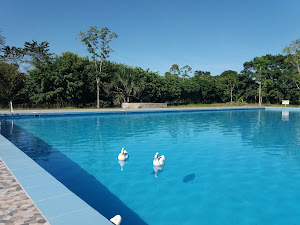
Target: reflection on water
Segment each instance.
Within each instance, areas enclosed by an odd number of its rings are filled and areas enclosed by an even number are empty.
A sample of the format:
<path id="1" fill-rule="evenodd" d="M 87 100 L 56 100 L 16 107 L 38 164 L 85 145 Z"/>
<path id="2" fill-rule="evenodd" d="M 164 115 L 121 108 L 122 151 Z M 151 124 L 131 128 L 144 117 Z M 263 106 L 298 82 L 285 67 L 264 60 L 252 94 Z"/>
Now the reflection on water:
<path id="1" fill-rule="evenodd" d="M 179 146 L 187 140 L 193 141 L 201 138 L 207 135 L 211 137 L 215 136 L 217 145 L 218 141 L 217 135 L 229 136 L 240 136 L 243 144 L 254 146 L 258 148 L 283 147 L 287 150 L 298 148 L 298 143 L 300 143 L 300 114 L 295 112 L 281 111 L 248 110 L 242 111 L 214 111 L 208 112 L 163 114 L 139 115 L 105 116 L 89 117 L 85 118 L 79 117 L 55 118 L 47 118 L 14 120 L 15 122 L 37 136 L 46 140 L 50 129 L 54 135 L 61 138 L 57 140 L 57 146 L 69 146 L 70 151 L 74 151 L 74 146 L 81 145 L 89 146 L 91 152 L 88 160 L 90 162 L 95 160 L 94 154 L 101 150 L 106 154 L 111 146 L 122 143 L 135 143 L 136 147 L 143 149 L 146 141 L 153 137 L 159 140 L 158 146 L 168 147 L 168 145 L 173 144 Z M 195 141 L 194 145 L 205 146 L 208 140 L 201 143 Z M 10 121 L 10 134 L 14 125 L 14 121 Z M 103 167 L 107 166 L 107 161 L 101 161 Z M 63 122 L 64 129 L 60 129 Z M 121 163 L 121 170 L 125 164 Z M 44 127 L 47 129 L 39 129 Z"/>
<path id="2" fill-rule="evenodd" d="M 162 114 L 140 115 L 104 116 L 90 117 L 84 118 L 80 117 L 62 118 L 29 119 L 15 120 L 18 125 L 23 127 L 35 135 L 47 139 L 49 129 L 55 136 L 60 137 L 56 144 L 62 146 L 67 145 L 70 147 L 70 151 L 74 151 L 74 146 L 79 145 L 86 145 L 96 154 L 100 150 L 107 152 L 112 145 L 123 143 L 136 143 L 141 150 L 146 140 L 154 137 L 162 140 L 157 145 L 167 146 L 173 144 L 180 146 L 184 142 L 189 139 L 192 141 L 207 136 L 215 136 L 217 144 L 218 140 L 217 135 L 232 136 L 240 136 L 242 141 L 246 145 L 251 145 L 259 148 L 284 146 L 285 149 L 293 148 L 297 148 L 300 141 L 299 129 L 300 125 L 300 114 L 295 112 L 283 111 L 277 111 L 251 110 L 240 111 L 236 111 L 226 111 L 222 112 L 214 111 L 209 112 Z M 89 156 L 90 161 L 96 160 L 92 152 Z M 196 143 L 194 145 L 205 146 L 207 140 L 201 143 Z M 10 121 L 10 134 L 14 125 L 14 121 Z M 124 163 L 120 163 L 121 169 L 124 167 Z M 103 167 L 108 163 L 102 161 Z M 63 122 L 64 129 L 60 129 Z M 73 119 L 77 119 L 75 123 Z M 39 129 L 44 127 L 47 129 Z M 294 141 L 287 141 L 291 139 Z"/>
<path id="3" fill-rule="evenodd" d="M 153 166 L 154 173 L 156 178 L 158 178 L 158 173 L 162 172 L 163 170 L 163 166 Z"/>
<path id="4" fill-rule="evenodd" d="M 126 161 L 122 160 L 118 160 L 118 162 L 121 167 L 121 171 L 123 171 L 124 166 L 127 162 L 127 159 Z"/>
<path id="5" fill-rule="evenodd" d="M 285 121 L 289 121 L 289 111 L 282 111 L 282 120 Z"/>

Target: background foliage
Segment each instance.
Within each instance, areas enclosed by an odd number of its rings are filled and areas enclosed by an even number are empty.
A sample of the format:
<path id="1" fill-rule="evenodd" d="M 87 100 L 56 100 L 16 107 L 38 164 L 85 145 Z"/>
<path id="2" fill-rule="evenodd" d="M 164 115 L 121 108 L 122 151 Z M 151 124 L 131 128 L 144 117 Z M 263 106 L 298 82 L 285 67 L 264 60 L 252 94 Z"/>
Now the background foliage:
<path id="1" fill-rule="evenodd" d="M 115 107 L 120 106 L 122 102 L 166 102 L 173 104 L 223 103 L 229 102 L 246 103 L 258 103 L 258 83 L 261 83 L 261 93 L 263 103 L 271 103 L 278 104 L 284 99 L 288 99 L 294 104 L 298 104 L 300 99 L 299 84 L 299 56 L 294 54 L 299 53 L 298 40 L 294 42 L 283 51 L 288 55 L 267 55 L 255 58 L 249 62 L 244 62 L 244 68 L 240 73 L 230 70 L 225 71 L 219 75 L 213 77 L 208 71 L 194 70 L 188 65 L 181 67 L 174 63 L 163 76 L 149 70 L 109 61 L 101 57 L 102 63 L 101 74 L 95 66 L 95 58 L 82 57 L 70 52 L 65 52 L 60 55 L 55 55 L 49 52 L 49 42 L 39 43 L 35 41 L 25 42 L 24 47 L 5 46 L 5 38 L 0 34 L 0 43 L 2 47 L 0 53 L 0 104 L 5 107 L 11 99 L 16 104 L 20 104 L 24 107 L 64 107 L 68 106 L 81 107 L 96 107 L 96 81 L 99 80 L 100 98 L 100 107 Z"/>

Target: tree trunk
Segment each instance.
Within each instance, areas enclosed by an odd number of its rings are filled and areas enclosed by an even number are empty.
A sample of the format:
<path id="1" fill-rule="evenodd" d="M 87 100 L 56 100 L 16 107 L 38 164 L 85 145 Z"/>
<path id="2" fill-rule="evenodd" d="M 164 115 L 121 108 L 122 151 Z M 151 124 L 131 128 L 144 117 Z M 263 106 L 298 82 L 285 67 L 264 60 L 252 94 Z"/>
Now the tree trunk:
<path id="1" fill-rule="evenodd" d="M 233 90 L 231 87 L 231 104 L 233 100 L 232 94 Z"/>
<path id="2" fill-rule="evenodd" d="M 99 81 L 100 81 L 99 77 L 96 77 L 97 92 L 97 108 L 100 108 L 100 100 L 99 96 L 100 94 Z"/>
<path id="3" fill-rule="evenodd" d="M 101 73 L 102 71 L 102 65 L 103 61 L 101 59 L 99 69 L 99 76 L 96 77 L 97 87 L 97 108 L 100 108 L 100 88 L 99 86 Z"/>
<path id="4" fill-rule="evenodd" d="M 259 84 L 259 105 L 260 107 L 262 103 L 261 90 L 261 81 Z"/>

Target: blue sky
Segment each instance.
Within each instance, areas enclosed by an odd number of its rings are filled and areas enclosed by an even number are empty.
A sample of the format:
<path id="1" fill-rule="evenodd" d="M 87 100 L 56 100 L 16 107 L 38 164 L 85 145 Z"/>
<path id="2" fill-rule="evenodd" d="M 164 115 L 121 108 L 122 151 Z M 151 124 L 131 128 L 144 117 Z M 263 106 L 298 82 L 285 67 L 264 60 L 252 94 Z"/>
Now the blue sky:
<path id="1" fill-rule="evenodd" d="M 112 41 L 110 46 L 116 51 L 111 54 L 110 60 L 117 62 L 149 69 L 162 75 L 175 63 L 182 67 L 189 64 L 194 70 L 210 71 L 214 76 L 230 69 L 239 72 L 243 69 L 243 63 L 251 60 L 255 57 L 267 54 L 280 54 L 283 48 L 294 40 L 300 39 L 300 31 L 299 27 L 300 21 L 300 0 L 253 0 L 249 1 L 239 0 L 215 0 L 197 1 L 185 0 L 180 1 L 154 0 L 150 1 L 144 0 L 113 0 L 107 1 L 97 0 L 73 1 L 59 0 L 44 1 L 38 0 L 1 0 L 0 27 L 8 45 L 22 47 L 25 41 L 48 41 L 50 45 L 50 51 L 59 55 L 63 52 L 70 51 L 82 56 L 89 55 L 85 47 L 76 39 L 80 31 L 87 31 L 90 26 L 105 27 L 118 34 L 119 38 Z"/>

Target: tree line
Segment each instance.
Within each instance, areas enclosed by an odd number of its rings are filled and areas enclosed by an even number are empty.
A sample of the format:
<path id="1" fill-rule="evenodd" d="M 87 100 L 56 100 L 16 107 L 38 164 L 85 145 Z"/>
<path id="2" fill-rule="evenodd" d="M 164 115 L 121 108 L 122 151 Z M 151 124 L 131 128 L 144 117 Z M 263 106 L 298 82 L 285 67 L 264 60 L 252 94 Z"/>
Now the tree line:
<path id="1" fill-rule="evenodd" d="M 284 49 L 283 54 L 261 56 L 243 64 L 244 69 L 239 72 L 228 70 L 216 76 L 212 76 L 208 71 L 194 70 L 187 65 L 181 67 L 174 63 L 167 72 L 162 76 L 156 72 L 115 62 L 109 61 L 109 56 L 113 51 L 109 43 L 119 36 L 107 28 L 91 27 L 88 31 L 79 33 L 78 40 L 86 46 L 91 57 L 83 57 L 71 52 L 65 52 L 58 56 L 49 52 L 49 43 L 45 41 L 40 43 L 35 41 L 25 42 L 23 47 L 5 46 L 5 38 L 0 34 L 0 102 L 1 106 L 7 106 L 10 100 L 25 107 L 47 107 L 51 106 L 60 107 L 72 106 L 79 107 L 118 107 L 124 102 L 167 102 L 171 104 L 226 103 L 267 103 L 278 104 L 284 99 L 289 99 L 292 104 L 299 104 L 300 94 L 300 39 L 293 42 Z"/>

